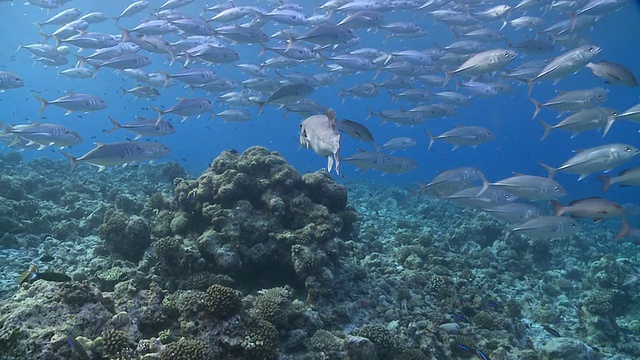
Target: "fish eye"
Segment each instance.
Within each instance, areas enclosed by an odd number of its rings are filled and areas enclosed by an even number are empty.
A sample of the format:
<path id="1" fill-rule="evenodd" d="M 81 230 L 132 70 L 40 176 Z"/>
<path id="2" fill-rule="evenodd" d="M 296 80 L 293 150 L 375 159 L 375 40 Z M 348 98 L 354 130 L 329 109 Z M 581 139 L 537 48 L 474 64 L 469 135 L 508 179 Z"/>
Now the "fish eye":
<path id="1" fill-rule="evenodd" d="M 625 146 L 625 151 L 628 152 L 632 151 L 631 150 L 631 148 L 627 146 L 626 148 Z"/>
<path id="2" fill-rule="evenodd" d="M 504 194 L 505 199 L 509 199 L 510 198 L 510 194 Z"/>
<path id="3" fill-rule="evenodd" d="M 555 186 L 555 190 L 559 192 L 560 191 L 560 187 L 559 186 Z"/>

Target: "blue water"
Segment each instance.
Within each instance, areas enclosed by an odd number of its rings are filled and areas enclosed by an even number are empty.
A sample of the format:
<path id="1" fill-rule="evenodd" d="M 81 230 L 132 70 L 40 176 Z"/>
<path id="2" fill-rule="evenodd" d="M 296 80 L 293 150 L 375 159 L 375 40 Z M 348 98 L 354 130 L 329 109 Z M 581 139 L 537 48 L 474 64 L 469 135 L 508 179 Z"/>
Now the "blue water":
<path id="1" fill-rule="evenodd" d="M 394 155 L 407 156 L 415 160 L 420 168 L 409 174 L 380 176 L 379 172 L 356 173 L 350 164 L 343 164 L 344 177 L 351 180 L 364 179 L 397 186 L 428 181 L 440 171 L 460 166 L 474 166 L 481 169 L 492 182 L 516 173 L 545 175 L 537 162 L 558 166 L 572 155 L 572 151 L 615 142 L 621 142 L 638 146 L 638 123 L 618 121 L 605 139 L 594 131 L 583 133 L 572 140 L 566 132 L 556 130 L 543 142 L 538 141 L 544 129 L 531 118 L 533 106 L 527 99 L 526 86 L 516 86 L 514 93 L 474 99 L 472 106 L 459 108 L 459 115 L 445 119 L 432 120 L 415 127 L 381 124 L 376 116 L 365 120 L 370 109 L 376 111 L 413 106 L 401 101 L 392 104 L 384 88 L 375 99 L 358 99 L 348 98 L 343 105 L 337 91 L 360 82 L 373 81 L 373 72 L 341 77 L 339 84 L 315 90 L 309 97 L 324 105 L 335 108 L 339 118 L 346 118 L 367 124 L 379 144 L 395 136 L 411 136 L 419 142 L 415 148 Z M 0 44 L 0 69 L 18 74 L 26 80 L 23 88 L 9 90 L 1 94 L 0 120 L 9 123 L 22 123 L 26 120 L 58 123 L 77 131 L 84 137 L 84 143 L 68 150 L 77 157 L 94 147 L 93 142 L 114 142 L 133 137 L 124 129 L 107 136 L 105 131 L 111 128 L 107 115 L 111 115 L 122 123 L 129 123 L 135 116 L 156 117 L 149 105 L 167 108 L 178 98 L 190 96 L 188 90 L 179 85 L 161 91 L 161 96 L 153 100 L 137 99 L 130 95 L 120 96 L 120 87 L 130 88 L 136 85 L 132 79 L 102 68 L 95 79 L 69 79 L 56 73 L 73 65 L 74 60 L 69 56 L 70 64 L 57 69 L 34 62 L 27 50 L 16 51 L 20 43 L 27 44 L 43 41 L 34 22 L 42 22 L 50 16 L 45 10 L 16 1 L 14 5 L 0 2 L 0 32 L 3 38 Z M 177 116 L 167 115 L 177 128 L 176 134 L 156 139 L 174 149 L 167 161 L 177 160 L 195 177 L 224 149 L 243 150 L 253 145 L 261 145 L 281 153 L 303 174 L 326 166 L 326 160 L 305 149 L 298 150 L 298 125 L 302 119 L 294 113 L 284 117 L 284 110 L 268 105 L 259 117 L 256 108 L 249 109 L 254 119 L 245 123 L 227 123 L 192 117 L 182 124 Z M 640 74 L 640 53 L 637 49 L 637 41 L 640 37 L 640 14 L 634 2 L 620 11 L 606 15 L 594 28 L 583 33 L 591 42 L 604 48 L 595 60 L 606 60 L 624 64 L 636 74 Z M 376 47 L 386 51 L 431 48 L 433 40 L 444 45 L 454 40 L 452 33 L 429 16 L 415 15 L 407 11 L 385 13 L 388 22 L 401 20 L 417 22 L 428 34 L 425 38 L 383 41 L 383 33 L 361 29 L 355 32 L 364 40 L 357 47 Z M 638 88 L 607 86 L 586 68 L 554 84 L 546 80 L 534 86 L 532 97 L 541 101 L 551 98 L 557 92 L 604 85 L 610 90 L 606 106 L 624 110 L 640 101 Z M 427 152 L 428 139 L 424 133 L 425 128 L 436 135 L 451 128 L 456 124 L 484 126 L 494 131 L 496 139 L 475 149 L 464 147 L 452 152 L 449 144 L 438 142 Z M 63 115 L 65 110 L 51 106 L 38 116 L 39 103 L 32 95 L 37 94 L 47 99 L 55 99 L 68 91 L 93 94 L 104 98 L 110 104 L 108 109 L 87 114 Z M 576 175 L 559 173 L 556 178 L 568 189 L 570 199 L 601 195 L 600 184 L 595 173 L 579 183 Z M 124 2 L 77 0 L 67 4 L 62 8 L 77 7 L 84 11 L 103 11 L 114 16 L 122 12 Z M 230 45 L 241 54 L 241 62 L 261 62 L 272 56 L 271 51 L 259 56 L 260 45 Z M 605 195 L 619 202 L 640 201 L 640 194 L 632 188 L 612 187 Z M 179 61 L 170 67 L 163 55 L 151 54 L 152 64 L 144 70 L 174 72 L 182 69 Z M 212 65 L 222 77 L 239 80 L 249 77 L 229 65 Z M 58 150 L 47 149 L 42 151 L 26 150 L 23 154 L 26 159 L 41 157 L 66 160 Z M 360 148 L 371 149 L 368 145 L 344 136 L 342 153 L 345 157 Z M 513 43 L 533 34 L 507 26 L 503 32 Z M 90 26 L 90 31 L 119 34 L 112 20 Z M 145 12 L 130 18 L 123 18 L 119 25 L 126 28 L 133 27 L 149 14 Z M 316 62 L 283 72 L 299 71 L 311 74 L 323 71 Z M 559 121 L 553 110 L 543 110 L 537 118 L 553 124 Z M 197 1 L 180 10 L 193 16 L 200 14 L 201 3 Z M 299 1 L 310 15 L 323 1 Z M 262 29 L 269 35 L 285 26 L 269 23 Z M 565 17 L 551 13 L 544 16 L 548 25 Z M 521 55 L 507 67 L 513 68 L 530 59 Z M 215 113 L 224 110 L 226 106 L 218 101 L 214 107 Z M 235 1 L 237 5 L 256 5 L 255 2 Z M 344 15 L 336 13 L 331 19 L 338 22 Z M 264 1 L 257 4 L 268 9 L 273 5 Z M 47 26 L 44 30 L 51 34 L 57 26 Z M 211 96 L 197 90 L 192 96 Z M 162 1 L 151 1 L 151 8 L 159 6 Z M 562 52 L 557 46 L 550 59 Z M 498 28 L 501 22 L 492 22 L 489 27 Z M 637 159 L 624 167 L 639 165 Z M 171 34 L 167 39 L 178 40 L 177 35 Z M 383 73 L 375 81 L 389 77 Z M 80 53 L 87 56 L 92 51 L 86 50 Z"/>

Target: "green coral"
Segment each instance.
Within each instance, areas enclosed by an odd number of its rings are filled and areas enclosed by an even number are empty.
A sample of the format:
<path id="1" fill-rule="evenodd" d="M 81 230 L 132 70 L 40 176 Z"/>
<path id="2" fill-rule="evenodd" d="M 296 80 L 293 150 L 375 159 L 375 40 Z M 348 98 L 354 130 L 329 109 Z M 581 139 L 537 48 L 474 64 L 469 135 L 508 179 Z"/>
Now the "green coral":
<path id="1" fill-rule="evenodd" d="M 380 358 L 391 358 L 395 352 L 397 347 L 395 338 L 386 327 L 380 324 L 376 324 L 372 325 L 366 325 L 360 328 L 354 329 L 353 335 L 363 337 L 368 339 L 375 345 L 377 353 Z"/>
<path id="2" fill-rule="evenodd" d="M 98 228 L 98 233 L 101 239 L 103 239 L 108 250 L 113 253 L 117 253 L 125 259 L 134 262 L 141 260 L 146 249 L 151 244 L 150 227 L 143 218 L 136 216 L 130 216 L 118 211 L 110 211 L 105 214 L 103 224 Z"/>
<path id="3" fill-rule="evenodd" d="M 160 360 L 192 360 L 196 359 L 201 360 L 207 360 L 214 359 L 215 355 L 211 348 L 203 342 L 199 340 L 181 338 L 179 341 L 167 345 L 163 347 L 160 353 Z"/>
<path id="4" fill-rule="evenodd" d="M 242 306 L 242 301 L 237 291 L 231 288 L 215 284 L 209 287 L 206 292 L 205 305 L 208 312 L 219 318 L 226 319 L 233 315 L 237 314 L 240 310 Z"/>
<path id="5" fill-rule="evenodd" d="M 150 196 L 148 204 L 149 208 L 157 210 L 166 210 L 170 208 L 170 202 L 165 196 L 162 192 L 156 192 Z"/>
<path id="6" fill-rule="evenodd" d="M 160 239 L 154 243 L 154 247 L 157 255 L 160 261 L 167 265 L 177 264 L 181 258 L 182 252 L 182 242 L 180 238 L 174 237 L 165 237 Z"/>
<path id="7" fill-rule="evenodd" d="M 502 318 L 491 313 L 487 311 L 481 311 L 473 317 L 472 321 L 476 326 L 492 330 L 496 330 L 505 328 L 505 320 Z"/>
<path id="8" fill-rule="evenodd" d="M 124 350 L 132 348 L 132 343 L 124 332 L 119 330 L 112 329 L 108 329 L 103 332 L 102 336 L 103 340 L 103 348 L 105 353 L 112 356 L 119 354 Z"/>
<path id="9" fill-rule="evenodd" d="M 268 321 L 255 317 L 251 317 L 245 321 L 245 325 L 246 331 L 244 339 L 241 344 L 241 346 L 246 356 L 246 359 L 254 360 L 269 360 L 278 358 L 278 332 L 275 326 Z"/>
<path id="10" fill-rule="evenodd" d="M 318 351 L 327 352 L 338 351 L 342 350 L 343 346 L 343 340 L 329 331 L 321 329 L 315 332 L 313 336 L 309 339 L 309 343 L 312 348 Z"/>
<path id="11" fill-rule="evenodd" d="M 257 316 L 277 326 L 280 325 L 286 324 L 291 302 L 291 292 L 289 289 L 282 287 L 278 287 L 270 289 L 262 290 L 256 302 L 255 309 Z"/>

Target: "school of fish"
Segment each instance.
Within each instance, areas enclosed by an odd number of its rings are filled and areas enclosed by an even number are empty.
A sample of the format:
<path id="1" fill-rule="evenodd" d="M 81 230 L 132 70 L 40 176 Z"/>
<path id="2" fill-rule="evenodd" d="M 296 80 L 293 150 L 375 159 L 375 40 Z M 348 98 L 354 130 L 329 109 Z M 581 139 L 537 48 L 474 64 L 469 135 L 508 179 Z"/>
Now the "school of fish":
<path id="1" fill-rule="evenodd" d="M 543 141 L 555 129 L 569 132 L 572 138 L 584 131 L 601 130 L 605 136 L 618 121 L 640 122 L 640 104 L 631 104 L 624 112 L 603 106 L 611 86 L 637 87 L 639 82 L 625 64 L 598 58 L 603 48 L 589 41 L 589 31 L 605 16 L 631 6 L 631 0 L 528 0 L 499 2 L 483 0 L 398 0 L 260 1 L 225 1 L 212 5 L 192 0 L 122 2 L 120 13 L 108 13 L 73 7 L 73 0 L 28 0 L 24 3 L 1 0 L 3 16 L 24 6 L 42 8 L 41 17 L 35 20 L 34 36 L 42 41 L 21 44 L 18 51 L 29 52 L 36 63 L 36 71 L 54 71 L 75 81 L 99 81 L 102 72 L 112 69 L 135 85 L 115 90 L 143 101 L 156 98 L 169 87 L 184 85 L 183 94 L 175 103 L 153 106 L 156 117 L 131 116 L 136 120 L 123 124 L 109 112 L 110 104 L 95 94 L 69 92 L 57 98 L 42 92 L 34 97 L 42 104 L 37 115 L 53 111 L 52 106 L 66 110 L 65 114 L 102 111 L 113 126 L 109 134 L 122 129 L 136 134 L 131 141 L 98 144 L 86 154 L 74 154 L 68 149 L 63 153 L 73 164 L 86 163 L 100 168 L 157 160 L 173 152 L 160 142 L 140 142 L 141 137 L 162 137 L 181 131 L 179 121 L 203 117 L 230 122 L 246 122 L 261 117 L 265 107 L 276 107 L 285 114 L 294 113 L 302 118 L 298 130 L 300 145 L 328 159 L 327 170 L 339 173 L 345 162 L 362 171 L 402 174 L 419 168 L 415 159 L 394 155 L 428 139 L 425 153 L 442 141 L 451 144 L 454 150 L 462 146 L 477 147 L 496 138 L 494 131 L 472 123 L 452 124 L 450 130 L 437 134 L 415 128 L 437 118 L 448 122 L 457 115 L 460 107 L 472 106 L 483 98 L 516 91 L 514 86 L 525 85 L 522 93 L 533 103 L 532 118 L 547 109 L 566 116 L 555 125 L 540 120 Z M 550 176 L 519 174 L 491 183 L 477 167 L 452 167 L 425 184 L 407 189 L 413 194 L 426 194 L 481 210 L 510 225 L 510 231 L 536 238 L 559 238 L 580 231 L 579 217 L 595 220 L 618 217 L 622 224 L 618 238 L 640 234 L 624 219 L 630 208 L 597 196 L 562 205 L 557 199 L 567 195 L 567 190 L 553 178 L 556 172 L 576 173 L 580 178 L 628 164 L 640 154 L 634 145 L 614 142 L 583 150 L 559 164 L 541 164 Z M 61 125 L 36 121 L 12 124 L 5 120 L 1 124 L 1 144 L 18 149 L 68 148 L 84 141 L 78 133 Z M 343 119 L 331 108 L 359 98 L 376 98 L 388 94 L 392 103 L 381 102 L 381 108 L 364 110 L 360 120 Z M 363 123 L 366 117 L 407 128 L 406 136 L 379 141 Z M 640 166 L 623 169 L 618 176 L 599 174 L 603 192 L 616 184 L 623 186 L 640 186 Z M 334 87 L 342 78 L 360 79 L 352 86 L 336 90 L 334 99 L 322 104 L 309 98 L 317 87 Z M 561 88 L 564 77 L 587 76 L 602 78 L 602 86 L 570 91 Z M 19 72 L 0 71 L 0 91 L 18 91 L 26 85 Z M 557 96 L 538 100 L 530 96 L 537 83 L 551 81 L 558 87 Z M 455 40 L 446 44 L 427 36 L 433 23 L 444 24 Z M 343 134 L 372 148 L 347 155 L 341 153 Z M 403 39 L 424 39 L 420 48 L 402 50 L 386 43 L 401 43 Z M 551 201 L 556 212 L 550 216 L 533 204 Z M 225 77 L 222 66 L 234 66 L 243 76 Z M 373 38 L 385 40 L 376 47 L 360 46 Z M 91 31 L 108 23 L 112 32 Z M 258 56 L 243 56 L 250 47 Z"/>

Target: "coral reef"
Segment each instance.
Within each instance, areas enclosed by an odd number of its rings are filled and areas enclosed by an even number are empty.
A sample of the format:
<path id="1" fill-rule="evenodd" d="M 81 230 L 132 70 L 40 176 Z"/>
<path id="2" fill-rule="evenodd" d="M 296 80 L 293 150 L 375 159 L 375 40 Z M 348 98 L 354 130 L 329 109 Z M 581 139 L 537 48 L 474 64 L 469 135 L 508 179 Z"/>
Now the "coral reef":
<path id="1" fill-rule="evenodd" d="M 611 242 L 607 224 L 585 224 L 585 231 L 563 241 L 534 240 L 503 232 L 504 225 L 492 218 L 423 196 L 413 198 L 401 189 L 344 180 L 335 181 L 324 171 L 300 175 L 279 154 L 257 146 L 243 152 L 225 151 L 201 174 L 192 180 L 177 163 L 108 169 L 108 174 L 82 169 L 69 174 L 67 164 L 44 159 L 26 163 L 14 152 L 0 156 L 0 213 L 2 264 L 11 274 L 0 281 L 0 359 L 72 359 L 86 352 L 88 358 L 123 359 L 399 359 L 458 359 L 485 356 L 494 359 L 635 359 L 639 353 L 636 336 L 640 328 L 633 305 L 637 300 L 637 253 L 621 242 Z M 58 283 L 39 280 L 17 286 L 13 279 L 32 262 L 40 271 L 68 274 L 72 280 Z"/>

